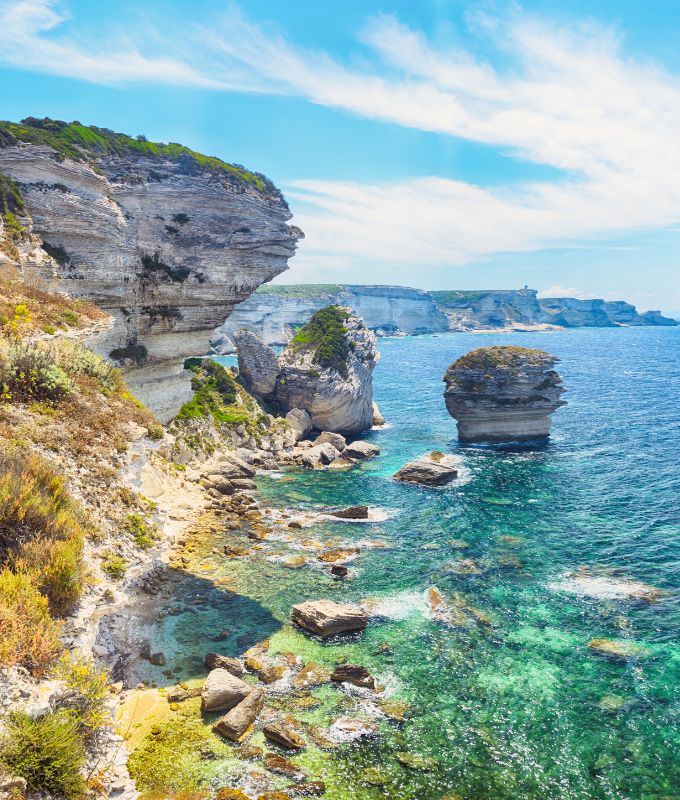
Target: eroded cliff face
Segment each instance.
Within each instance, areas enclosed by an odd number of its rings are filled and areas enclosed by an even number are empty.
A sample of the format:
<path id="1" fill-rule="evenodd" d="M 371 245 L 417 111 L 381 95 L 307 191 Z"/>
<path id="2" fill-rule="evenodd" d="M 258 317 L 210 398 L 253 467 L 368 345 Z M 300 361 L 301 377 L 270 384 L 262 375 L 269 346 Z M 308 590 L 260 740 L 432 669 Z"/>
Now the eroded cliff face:
<path id="1" fill-rule="evenodd" d="M 459 440 L 463 442 L 476 443 L 503 443 L 539 440 L 549 437 L 552 413 L 566 402 L 560 399 L 564 391 L 559 374 L 553 368 L 558 359 L 542 350 L 510 346 L 495 346 L 476 349 L 460 358 L 449 367 L 443 379 L 446 385 L 444 396 L 447 409 L 457 422 Z"/>
<path id="2" fill-rule="evenodd" d="M 91 299 L 114 316 L 114 325 L 91 342 L 92 349 L 121 363 L 126 368 L 129 387 L 163 420 L 170 419 L 191 395 L 190 382 L 182 364 L 187 357 L 207 352 L 209 336 L 254 289 L 286 269 L 302 232 L 286 223 L 291 215 L 281 194 L 268 182 L 246 179 L 252 173 L 209 167 L 185 154 L 177 158 L 136 152 L 99 154 L 86 160 L 65 157 L 50 146 L 4 139 L 0 148 L 0 172 L 10 175 L 17 183 L 33 221 L 33 229 L 53 259 L 35 258 L 24 259 L 24 279 L 43 283 L 48 289 Z"/>
<path id="3" fill-rule="evenodd" d="M 448 330 L 448 320 L 445 314 L 434 302 L 429 293 L 413 288 L 393 286 L 301 286 L 266 286 L 239 305 L 219 331 L 232 341 L 234 332 L 244 328 L 253 331 L 267 344 L 286 344 L 298 328 L 307 323 L 315 312 L 328 305 L 338 305 L 350 308 L 363 319 L 366 327 L 382 335 L 434 333 Z"/>
<path id="4" fill-rule="evenodd" d="M 358 434 L 370 429 L 373 424 L 372 372 L 379 359 L 375 336 L 350 309 L 333 306 L 320 311 L 326 316 L 320 323 L 320 314 L 315 314 L 309 326 L 302 329 L 300 336 L 293 339 L 278 358 L 270 347 L 250 331 L 237 332 L 235 336 L 238 346 L 239 373 L 247 388 L 260 398 L 277 404 L 283 413 L 299 408 L 308 413 L 314 428 L 322 431 Z M 330 324 L 323 328 L 331 314 Z"/>

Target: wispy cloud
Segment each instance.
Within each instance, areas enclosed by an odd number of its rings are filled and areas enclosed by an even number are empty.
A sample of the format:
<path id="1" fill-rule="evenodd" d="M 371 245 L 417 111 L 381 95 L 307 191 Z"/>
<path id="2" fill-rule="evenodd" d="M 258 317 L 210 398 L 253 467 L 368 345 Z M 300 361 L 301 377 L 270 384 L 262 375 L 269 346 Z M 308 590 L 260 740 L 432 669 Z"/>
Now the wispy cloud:
<path id="1" fill-rule="evenodd" d="M 567 297 L 581 299 L 592 299 L 597 297 L 596 295 L 583 291 L 574 287 L 566 287 L 559 285 L 554 285 L 539 291 L 537 295 L 538 299 L 561 297 Z M 609 300 L 618 295 L 614 291 L 607 294 Z"/>
<path id="2" fill-rule="evenodd" d="M 557 168 L 565 176 L 554 181 L 491 189 L 434 176 L 388 184 L 298 180 L 288 190 L 307 238 L 298 258 L 303 266 L 344 263 L 462 265 L 503 251 L 520 252 L 572 244 L 626 231 L 674 226 L 680 219 L 680 79 L 660 66 L 635 62 L 626 56 L 622 42 L 611 31 L 588 24 L 565 27 L 515 11 L 495 18 L 478 17 L 471 35 L 481 37 L 494 60 L 484 61 L 457 46 L 439 47 L 389 14 L 368 20 L 358 36 L 357 51 L 342 60 L 292 44 L 280 31 L 248 21 L 234 6 L 218 21 L 190 26 L 179 32 L 164 29 L 165 41 L 135 42 L 134 36 L 84 43 L 59 32 L 67 17 L 49 0 L 0 1 L 0 62 L 104 83 L 147 81 L 228 91 L 233 90 L 289 95 L 365 117 L 494 146 L 520 159 Z"/>

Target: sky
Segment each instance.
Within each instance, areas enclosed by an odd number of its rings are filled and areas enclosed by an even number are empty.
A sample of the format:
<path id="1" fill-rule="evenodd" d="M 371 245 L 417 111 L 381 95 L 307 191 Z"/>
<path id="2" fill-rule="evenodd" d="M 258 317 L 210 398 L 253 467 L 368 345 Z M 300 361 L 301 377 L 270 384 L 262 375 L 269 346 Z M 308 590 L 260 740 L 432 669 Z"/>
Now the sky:
<path id="1" fill-rule="evenodd" d="M 175 141 L 268 175 L 283 190 L 305 239 L 279 282 L 378 283 L 435 288 L 537 288 L 542 294 L 631 300 L 642 310 L 653 308 L 680 316 L 680 4 L 675 0 L 526 0 L 519 2 L 456 0 L 174 0 L 0 0 L 0 118 L 17 121 L 29 115 L 79 121 L 161 141 Z"/>

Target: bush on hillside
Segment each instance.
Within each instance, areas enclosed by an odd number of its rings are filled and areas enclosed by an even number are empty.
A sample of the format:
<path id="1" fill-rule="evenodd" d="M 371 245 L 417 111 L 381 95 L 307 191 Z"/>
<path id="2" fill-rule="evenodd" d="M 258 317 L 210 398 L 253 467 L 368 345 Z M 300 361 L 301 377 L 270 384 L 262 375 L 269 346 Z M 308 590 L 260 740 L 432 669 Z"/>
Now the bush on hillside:
<path id="1" fill-rule="evenodd" d="M 53 797 L 62 797 L 72 800 L 82 797 L 85 792 L 85 782 L 80 772 L 85 762 L 84 742 L 79 732 L 76 718 L 69 711 L 61 710 L 33 720 L 24 713 L 15 712 L 10 715 L 5 734 L 0 745 L 0 764 L 16 775 L 25 779 L 30 790 L 37 792 L 44 792 Z"/>
<path id="2" fill-rule="evenodd" d="M 292 339 L 291 344 L 296 348 L 310 347 L 314 349 L 314 362 L 326 368 L 332 368 L 339 372 L 343 377 L 347 377 L 347 358 L 351 349 L 351 345 L 346 336 L 348 329 L 344 326 L 349 316 L 348 311 L 338 306 L 328 306 L 316 312 L 308 323 L 300 329 Z"/>

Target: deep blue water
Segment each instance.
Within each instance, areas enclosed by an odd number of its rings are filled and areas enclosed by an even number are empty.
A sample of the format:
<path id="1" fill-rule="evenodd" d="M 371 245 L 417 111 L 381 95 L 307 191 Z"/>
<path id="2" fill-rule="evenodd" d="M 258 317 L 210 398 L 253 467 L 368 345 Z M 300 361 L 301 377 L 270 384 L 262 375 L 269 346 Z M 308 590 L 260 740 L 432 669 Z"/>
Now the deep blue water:
<path id="1" fill-rule="evenodd" d="M 374 377 L 375 397 L 390 426 L 367 435 L 382 448 L 379 458 L 348 472 L 297 472 L 282 479 L 261 477 L 260 489 L 271 504 L 297 509 L 364 503 L 390 511 L 390 519 L 372 526 L 326 523 L 304 533 L 348 542 L 380 537 L 391 549 L 363 551 L 352 564 L 353 578 L 341 585 L 317 567 L 289 570 L 272 561 L 266 548 L 258 558 L 230 566 L 229 573 L 259 612 L 242 618 L 242 630 L 255 630 L 267 616 L 273 649 L 292 650 L 332 664 L 342 654 L 368 666 L 412 708 L 404 725 L 386 724 L 381 738 L 335 751 L 332 757 L 304 758 L 328 782 L 327 798 L 346 798 L 531 800 L 657 800 L 680 796 L 680 607 L 677 590 L 680 565 L 680 329 L 634 328 L 505 335 L 454 334 L 379 340 L 382 358 Z M 472 348 L 499 343 L 541 347 L 557 355 L 568 404 L 555 414 L 550 444 L 538 449 L 462 448 L 444 405 L 442 377 L 448 364 Z M 379 599 L 386 615 L 355 640 L 316 644 L 287 625 L 292 603 L 323 596 Z M 391 476 L 407 460 L 437 448 L 460 456 L 466 479 L 442 490 L 396 484 Z M 569 592 L 568 573 L 585 566 L 603 580 L 638 580 L 665 592 L 654 603 Z M 588 649 L 589 640 L 605 637 L 641 646 L 639 658 L 609 661 Z M 435 585 L 457 612 L 455 624 L 445 625 L 429 616 L 422 603 L 425 590 Z M 434 759 L 425 770 L 403 768 L 394 755 L 401 750 Z M 172 634 L 189 643 L 197 633 L 195 618 L 183 631 L 181 620 Z M 370 785 L 366 768 L 382 769 L 384 784 Z M 472 559 L 478 574 L 460 574 L 460 559 Z M 326 724 L 339 712 L 329 707 Z"/>

